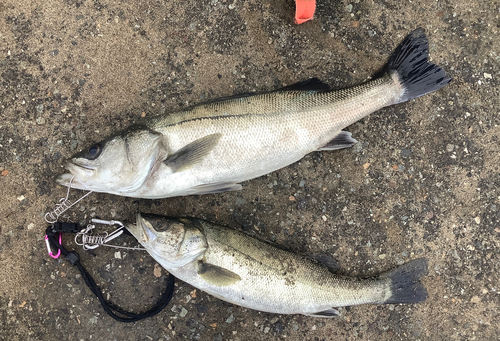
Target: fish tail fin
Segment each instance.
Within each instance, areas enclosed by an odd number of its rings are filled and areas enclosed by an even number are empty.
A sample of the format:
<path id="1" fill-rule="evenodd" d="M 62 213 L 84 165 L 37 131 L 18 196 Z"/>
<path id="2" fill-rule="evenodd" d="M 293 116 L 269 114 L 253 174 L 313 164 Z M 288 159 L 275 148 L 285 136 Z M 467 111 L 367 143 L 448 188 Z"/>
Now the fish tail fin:
<path id="1" fill-rule="evenodd" d="M 390 290 L 391 296 L 382 303 L 386 304 L 409 303 L 415 303 L 423 301 L 427 298 L 427 290 L 419 281 L 420 278 L 427 273 L 427 259 L 423 258 L 420 258 L 404 265 L 386 274 L 384 277 L 390 279 Z"/>
<path id="2" fill-rule="evenodd" d="M 440 67 L 432 63 L 428 62 L 429 53 L 428 48 L 428 41 L 423 29 L 419 28 L 410 33 L 399 45 L 391 56 L 387 65 L 390 75 L 396 74 L 400 83 L 404 88 L 404 92 L 396 103 L 401 103 L 437 90 L 448 84 L 452 79 L 446 76 L 445 71 Z"/>

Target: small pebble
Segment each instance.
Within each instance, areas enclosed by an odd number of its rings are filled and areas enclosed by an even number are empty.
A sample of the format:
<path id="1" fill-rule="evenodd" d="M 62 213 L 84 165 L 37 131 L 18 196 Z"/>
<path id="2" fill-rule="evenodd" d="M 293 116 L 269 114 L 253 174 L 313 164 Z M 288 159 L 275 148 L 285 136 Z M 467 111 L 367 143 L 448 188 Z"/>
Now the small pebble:
<path id="1" fill-rule="evenodd" d="M 234 321 L 234 317 L 232 313 L 230 316 L 225 322 L 229 324 L 233 322 Z"/>
<path id="2" fill-rule="evenodd" d="M 122 252 L 118 251 L 114 253 L 114 257 L 117 259 L 121 259 L 122 257 L 121 258 L 121 253 Z"/>
<path id="3" fill-rule="evenodd" d="M 186 309 L 183 307 L 181 307 L 181 310 L 179 314 L 180 317 L 184 317 L 186 316 L 188 312 L 187 309 Z"/>
<path id="4" fill-rule="evenodd" d="M 481 220 L 479 216 L 478 216 L 474 218 L 475 222 L 478 224 L 480 224 Z"/>
<path id="5" fill-rule="evenodd" d="M 383 259 L 382 260 L 386 258 L 386 254 L 380 254 L 379 257 L 379 259 Z"/>
<path id="6" fill-rule="evenodd" d="M 161 267 L 157 262 L 154 266 L 154 270 L 153 272 L 155 277 L 159 278 L 160 276 L 161 278 Z"/>
<path id="7" fill-rule="evenodd" d="M 45 124 L 46 121 L 45 120 L 43 117 L 38 117 L 36 120 L 37 124 L 41 125 Z"/>
<path id="8" fill-rule="evenodd" d="M 407 157 L 411 154 L 411 150 L 409 149 L 403 148 L 405 149 L 401 149 L 401 156 L 406 157 Z"/>
<path id="9" fill-rule="evenodd" d="M 477 303 L 481 302 L 481 299 L 477 296 L 473 296 L 471 299 L 471 303 Z"/>
<path id="10" fill-rule="evenodd" d="M 304 187 L 305 183 L 304 179 L 303 181 L 302 179 L 299 184 L 299 187 Z"/>
<path id="11" fill-rule="evenodd" d="M 484 73 L 484 78 L 488 79 L 492 79 L 492 75 L 488 73 Z"/>

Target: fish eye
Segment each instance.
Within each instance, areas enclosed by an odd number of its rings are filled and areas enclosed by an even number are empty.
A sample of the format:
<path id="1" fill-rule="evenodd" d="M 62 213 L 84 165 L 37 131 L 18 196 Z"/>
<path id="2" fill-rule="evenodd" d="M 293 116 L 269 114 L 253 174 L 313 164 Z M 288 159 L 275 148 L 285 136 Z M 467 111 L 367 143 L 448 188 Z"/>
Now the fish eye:
<path id="1" fill-rule="evenodd" d="M 87 153 L 85 156 L 86 159 L 92 160 L 96 159 L 100 154 L 102 149 L 100 145 L 101 144 L 95 144 L 89 148 Z"/>
<path id="2" fill-rule="evenodd" d="M 160 219 L 156 221 L 153 227 L 155 231 L 160 232 L 161 232 L 165 231 L 169 229 L 169 223 L 167 220 L 163 219 Z"/>

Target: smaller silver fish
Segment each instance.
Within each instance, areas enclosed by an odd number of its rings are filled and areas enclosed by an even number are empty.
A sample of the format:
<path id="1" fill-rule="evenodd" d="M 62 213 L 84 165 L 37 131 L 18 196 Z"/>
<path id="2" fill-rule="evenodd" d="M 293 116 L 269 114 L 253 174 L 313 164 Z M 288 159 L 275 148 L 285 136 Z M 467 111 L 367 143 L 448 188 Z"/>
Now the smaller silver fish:
<path id="1" fill-rule="evenodd" d="M 241 232 L 194 218 L 174 218 L 138 213 L 137 224 L 125 223 L 126 227 L 138 240 L 154 259 L 173 275 L 187 283 L 222 300 L 251 309 L 280 314 L 300 314 L 311 316 L 328 318 L 339 315 L 336 307 L 349 306 L 362 304 L 415 303 L 426 299 L 427 291 L 418 281 L 427 271 L 427 260 L 418 259 L 374 279 L 362 279 L 334 274 L 325 266 L 307 257 L 283 250 L 270 243 L 261 241 Z"/>

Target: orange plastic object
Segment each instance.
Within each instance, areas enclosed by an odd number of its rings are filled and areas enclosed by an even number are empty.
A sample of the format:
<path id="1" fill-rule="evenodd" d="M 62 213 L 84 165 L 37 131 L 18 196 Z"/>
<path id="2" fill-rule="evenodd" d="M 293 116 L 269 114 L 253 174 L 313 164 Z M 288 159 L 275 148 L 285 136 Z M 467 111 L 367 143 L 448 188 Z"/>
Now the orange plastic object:
<path id="1" fill-rule="evenodd" d="M 295 20 L 297 24 L 300 24 L 312 19 L 313 18 L 316 6 L 316 0 L 295 0 L 296 4 L 296 9 Z"/>

